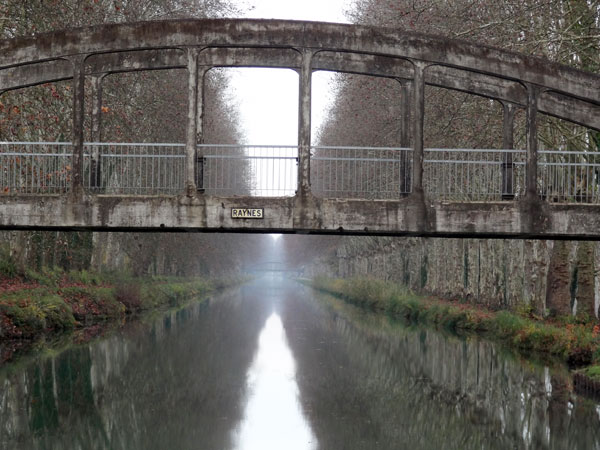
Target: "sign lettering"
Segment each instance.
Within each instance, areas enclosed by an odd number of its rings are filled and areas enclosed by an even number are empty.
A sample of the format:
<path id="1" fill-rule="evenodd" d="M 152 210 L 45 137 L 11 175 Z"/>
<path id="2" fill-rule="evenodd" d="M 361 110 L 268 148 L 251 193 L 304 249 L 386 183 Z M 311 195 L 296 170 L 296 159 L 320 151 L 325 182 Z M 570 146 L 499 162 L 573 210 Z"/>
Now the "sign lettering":
<path id="1" fill-rule="evenodd" d="M 264 208 L 231 208 L 231 217 L 234 219 L 264 219 Z"/>

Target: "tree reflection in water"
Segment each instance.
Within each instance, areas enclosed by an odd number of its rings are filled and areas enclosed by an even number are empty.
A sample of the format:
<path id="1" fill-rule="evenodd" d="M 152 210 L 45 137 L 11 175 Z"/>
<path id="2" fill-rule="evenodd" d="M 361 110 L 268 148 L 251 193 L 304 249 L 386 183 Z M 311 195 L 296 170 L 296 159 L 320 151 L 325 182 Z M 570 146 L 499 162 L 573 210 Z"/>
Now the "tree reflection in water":
<path id="1" fill-rule="evenodd" d="M 472 337 L 464 338 L 396 322 L 321 297 L 312 290 L 289 281 L 265 278 L 235 290 L 227 290 L 209 303 L 194 305 L 147 322 L 138 322 L 109 337 L 51 353 L 37 355 L 0 368 L 0 449 L 215 449 L 387 449 L 600 449 L 600 404 L 573 394 L 569 375 L 564 367 L 544 367 L 509 353 L 493 343 Z"/>

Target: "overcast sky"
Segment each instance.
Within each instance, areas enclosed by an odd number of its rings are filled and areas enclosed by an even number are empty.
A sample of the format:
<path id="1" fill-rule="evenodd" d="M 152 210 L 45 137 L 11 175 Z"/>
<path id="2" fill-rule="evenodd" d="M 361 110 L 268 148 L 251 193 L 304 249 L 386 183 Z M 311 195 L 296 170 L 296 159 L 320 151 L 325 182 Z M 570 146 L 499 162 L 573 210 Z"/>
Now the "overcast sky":
<path id="1" fill-rule="evenodd" d="M 298 74 L 292 70 L 278 69 L 230 69 L 232 93 L 238 104 L 248 144 L 293 145 L 297 144 L 298 85 Z M 246 17 L 252 18 L 304 20 L 349 23 L 343 12 L 351 7 L 353 0 L 244 0 L 249 7 Z M 313 130 L 316 130 L 323 119 L 332 96 L 328 88 L 329 74 L 319 73 L 313 76 Z"/>

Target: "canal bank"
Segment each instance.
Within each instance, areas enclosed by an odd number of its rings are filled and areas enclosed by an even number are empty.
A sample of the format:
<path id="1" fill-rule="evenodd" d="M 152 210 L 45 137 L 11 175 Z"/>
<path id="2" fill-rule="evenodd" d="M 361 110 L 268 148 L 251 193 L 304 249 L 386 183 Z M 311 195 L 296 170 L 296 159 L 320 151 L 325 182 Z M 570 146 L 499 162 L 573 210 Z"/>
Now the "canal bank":
<path id="1" fill-rule="evenodd" d="M 450 301 L 434 297 L 417 295 L 401 285 L 368 278 L 334 279 L 323 277 L 316 277 L 307 282 L 313 287 L 336 296 L 348 302 L 377 312 L 450 329 L 459 332 L 471 332 L 499 341 L 508 346 L 522 351 L 557 357 L 569 365 L 576 373 L 575 379 L 580 385 L 582 390 L 587 390 L 596 395 L 600 394 L 597 383 L 600 379 L 600 327 L 597 321 L 589 320 L 585 321 L 572 317 L 557 317 L 551 320 L 538 317 L 530 310 L 513 312 L 507 311 L 495 311 L 474 306 L 466 302 Z"/>
<path id="2" fill-rule="evenodd" d="M 216 279 L 169 277 L 135 277 L 123 274 L 101 274 L 84 271 L 65 272 L 57 268 L 37 271 L 28 270 L 24 273 L 0 273 L 0 322 L 1 362 L 10 359 L 16 349 L 26 347 L 43 338 L 51 338 L 63 334 L 78 333 L 77 339 L 84 340 L 97 335 L 102 329 L 112 327 L 143 313 L 184 304 L 190 300 L 202 298 L 214 291 L 243 281 L 242 277 L 231 277 L 227 279 Z"/>

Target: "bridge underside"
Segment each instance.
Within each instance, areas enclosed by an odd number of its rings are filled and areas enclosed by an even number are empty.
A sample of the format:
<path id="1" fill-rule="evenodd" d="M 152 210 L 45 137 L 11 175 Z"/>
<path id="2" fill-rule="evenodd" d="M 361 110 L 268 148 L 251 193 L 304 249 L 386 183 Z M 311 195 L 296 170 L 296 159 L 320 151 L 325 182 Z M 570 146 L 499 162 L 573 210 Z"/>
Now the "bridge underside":
<path id="1" fill-rule="evenodd" d="M 550 204 L 546 202 L 529 201 L 470 203 L 420 201 L 413 196 L 397 200 L 328 199 L 302 196 L 280 198 L 195 196 L 163 197 L 135 197 L 92 195 L 83 198 L 74 196 L 23 195 L 0 198 L 0 229 L 46 229 L 112 231 L 179 231 L 326 234 L 459 237 L 529 238 L 544 239 L 600 239 L 600 206 L 592 205 Z M 262 219 L 235 219 L 231 217 L 231 208 L 263 208 L 265 213 Z"/>

